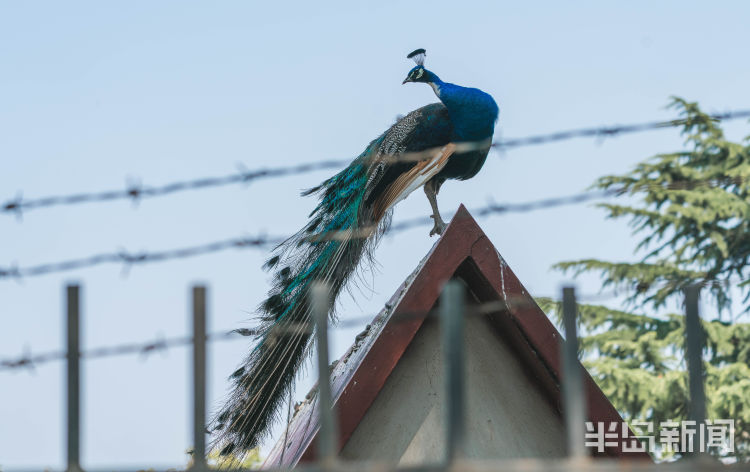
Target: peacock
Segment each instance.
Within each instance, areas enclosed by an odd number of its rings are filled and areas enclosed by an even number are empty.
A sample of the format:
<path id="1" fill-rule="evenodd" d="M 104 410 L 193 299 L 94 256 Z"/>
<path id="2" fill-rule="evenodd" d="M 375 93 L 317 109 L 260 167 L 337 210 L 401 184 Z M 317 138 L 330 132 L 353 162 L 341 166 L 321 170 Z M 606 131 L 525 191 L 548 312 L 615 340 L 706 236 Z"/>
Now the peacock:
<path id="1" fill-rule="evenodd" d="M 364 259 L 371 263 L 376 243 L 388 228 L 394 205 L 422 186 L 431 206 L 434 224 L 428 235 L 441 235 L 446 225 L 440 214 L 436 198 L 443 183 L 449 179 L 465 180 L 477 175 L 487 158 L 499 109 L 493 98 L 483 91 L 446 82 L 424 67 L 426 49 L 418 49 L 407 55 L 416 63 L 402 83 L 424 83 L 430 86 L 440 101 L 417 109 L 401 118 L 367 147 L 349 166 L 317 186 L 303 192 L 303 196 L 318 194 L 319 202 L 310 214 L 306 225 L 276 248 L 263 267 L 274 272 L 272 287 L 259 308 L 259 327 L 255 346 L 239 368 L 229 377 L 232 387 L 225 404 L 214 419 L 215 446 L 222 455 L 240 455 L 256 446 L 268 433 L 287 394 L 291 392 L 298 369 L 310 353 L 312 334 L 307 328 L 311 319 L 309 292 L 314 281 L 326 282 L 331 294 L 329 316 L 333 316 L 335 300 Z"/>

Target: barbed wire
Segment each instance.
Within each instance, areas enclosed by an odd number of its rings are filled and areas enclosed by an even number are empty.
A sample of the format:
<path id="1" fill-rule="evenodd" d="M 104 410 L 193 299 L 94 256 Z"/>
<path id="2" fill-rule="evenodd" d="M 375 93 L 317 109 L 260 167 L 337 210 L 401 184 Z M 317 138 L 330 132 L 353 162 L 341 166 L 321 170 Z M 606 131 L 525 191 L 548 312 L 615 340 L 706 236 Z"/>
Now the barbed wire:
<path id="1" fill-rule="evenodd" d="M 158 352 L 163 352 L 172 348 L 186 346 L 193 343 L 193 338 L 188 336 L 166 338 L 160 337 L 150 341 L 119 344 L 98 347 L 90 350 L 81 351 L 80 357 L 87 360 L 136 354 L 147 355 Z M 66 359 L 68 354 L 62 350 L 51 351 L 33 355 L 29 349 L 24 354 L 16 358 L 0 360 L 0 371 L 22 369 L 33 370 L 36 366 Z M 207 335 L 207 341 L 215 342 L 236 339 L 242 334 L 236 330 L 230 331 L 219 331 Z"/>
<path id="2" fill-rule="evenodd" d="M 320 170 L 338 169 L 350 161 L 341 160 L 328 160 L 285 167 L 251 170 L 241 169 L 236 173 L 218 177 L 210 177 L 174 182 L 162 186 L 154 187 L 144 186 L 138 183 L 129 183 L 125 189 L 96 192 L 43 197 L 35 199 L 24 199 L 20 195 L 0 206 L 0 212 L 14 213 L 20 216 L 22 212 L 35 209 L 49 207 L 121 200 L 131 200 L 136 203 L 145 198 L 151 198 L 189 190 L 196 190 L 242 183 L 246 184 L 258 179 L 298 175 Z"/>
<path id="3" fill-rule="evenodd" d="M 563 206 L 573 205 L 606 198 L 617 195 L 618 191 L 602 190 L 579 193 L 570 195 L 517 203 L 497 203 L 491 202 L 484 206 L 471 209 L 470 213 L 478 218 L 484 218 L 489 216 L 507 213 L 523 213 Z M 392 224 L 386 234 L 388 235 L 408 230 L 417 227 L 431 225 L 434 221 L 430 216 L 407 219 Z M 342 233 L 341 231 L 325 233 L 315 237 L 316 240 L 325 239 L 336 239 L 337 235 Z M 368 228 L 364 231 L 368 231 L 374 228 Z"/>
<path id="4" fill-rule="evenodd" d="M 258 236 L 227 239 L 193 246 L 154 252 L 141 252 L 133 253 L 123 250 L 110 253 L 102 253 L 86 257 L 23 267 L 14 266 L 0 268 L 0 280 L 11 279 L 20 280 L 24 278 L 64 272 L 107 264 L 122 264 L 123 273 L 127 273 L 134 265 L 189 258 L 234 249 L 266 249 L 273 248 L 288 238 L 283 236 Z M 520 213 L 561 206 L 581 203 L 614 195 L 612 191 L 597 191 L 526 202 L 501 204 L 493 203 L 471 210 L 477 217 L 483 218 L 487 216 L 513 212 Z M 418 217 L 393 224 L 386 234 L 391 235 L 417 227 L 432 224 L 432 219 L 427 217 Z M 356 235 L 346 231 L 337 231 L 314 236 L 315 241 L 369 236 L 372 228 L 359 229 Z"/>
<path id="5" fill-rule="evenodd" d="M 158 336 L 148 341 L 103 346 L 80 352 L 80 357 L 87 360 L 138 354 L 145 356 L 158 352 L 164 352 L 177 347 L 184 347 L 192 344 L 194 339 L 190 336 L 168 337 Z M 356 336 L 355 343 L 359 341 L 382 316 L 387 316 L 387 322 L 401 323 L 428 317 L 439 317 L 439 311 L 435 308 L 426 311 L 390 313 L 393 307 L 387 304 L 380 312 L 347 318 L 331 323 L 331 328 L 337 330 L 360 328 L 366 330 Z M 484 316 L 503 311 L 539 306 L 536 301 L 541 299 L 556 300 L 554 296 L 508 295 L 503 294 L 503 299 L 474 304 L 465 304 L 464 313 L 470 316 Z M 284 334 L 306 332 L 313 335 L 314 327 L 311 323 L 285 323 L 267 331 L 257 328 L 244 328 L 216 331 L 206 336 L 206 342 L 220 342 L 247 337 L 254 337 L 259 335 L 278 336 Z M 33 371 L 36 366 L 67 359 L 66 351 L 57 350 L 34 354 L 28 349 L 20 356 L 12 358 L 0 359 L 0 372 L 23 369 Z M 580 304 L 603 303 L 626 295 L 626 289 L 616 288 L 596 293 L 576 293 L 576 302 Z M 697 284 L 704 288 L 720 282 L 713 280 L 706 280 Z M 667 281 L 658 285 L 669 285 Z"/>
<path id="6" fill-rule="evenodd" d="M 173 348 L 189 346 L 193 343 L 193 338 L 189 336 L 164 337 L 158 336 L 152 340 L 103 346 L 80 352 L 80 357 L 86 360 L 133 355 L 147 356 L 159 352 L 164 352 Z M 29 349 L 20 356 L 0 360 L 0 371 L 6 371 L 24 369 L 31 371 L 37 366 L 67 359 L 67 353 L 63 350 L 55 350 L 33 355 Z M 511 295 L 499 300 L 466 306 L 465 314 L 474 316 L 491 314 L 511 307 L 516 309 L 528 306 L 537 306 L 533 300 L 526 296 Z M 262 330 L 254 328 L 238 328 L 238 329 L 218 331 L 208 334 L 206 338 L 206 342 L 220 342 L 263 334 Z M 383 312 L 344 319 L 332 324 L 332 328 L 338 330 L 364 327 L 368 331 L 371 325 Z M 285 333 L 314 332 L 314 327 L 309 323 L 288 323 L 270 331 L 270 335 L 278 336 Z M 424 312 L 399 312 L 392 315 L 388 320 L 398 323 L 406 322 L 419 318 L 438 316 L 438 312 L 434 309 Z M 610 300 L 620 295 L 618 291 L 609 291 L 604 293 L 578 296 L 578 301 L 603 301 Z M 386 314 L 391 308 L 387 306 L 384 310 Z M 536 297 L 540 298 L 554 298 L 552 297 Z"/>
<path id="7" fill-rule="evenodd" d="M 24 211 L 50 207 L 122 200 L 131 200 L 136 203 L 143 199 L 163 196 L 183 191 L 204 189 L 237 184 L 244 184 L 263 179 L 298 175 L 323 170 L 339 169 L 348 165 L 352 159 L 340 159 L 315 162 L 284 167 L 249 170 L 241 168 L 238 172 L 224 176 L 200 178 L 169 183 L 162 186 L 144 186 L 139 183 L 129 183 L 126 188 L 95 192 L 41 197 L 33 199 L 25 199 L 20 195 L 4 203 L 0 208 L 0 213 L 12 213 L 20 217 Z M 596 137 L 603 138 L 679 126 L 687 124 L 686 118 L 666 121 L 657 121 L 635 124 L 608 126 L 577 129 L 497 141 L 488 145 L 493 148 L 503 150 L 519 147 L 544 144 L 578 138 Z M 713 120 L 722 121 L 750 117 L 750 110 L 739 110 L 710 115 Z M 419 158 L 422 153 L 413 153 L 412 159 Z M 398 156 L 402 161 L 405 156 Z"/>
<path id="8" fill-rule="evenodd" d="M 249 248 L 266 249 L 272 248 L 288 239 L 288 236 L 271 236 L 263 235 L 255 237 L 240 237 L 211 242 L 204 244 L 155 252 L 141 252 L 133 253 L 123 250 L 74 259 L 25 267 L 14 265 L 7 267 L 0 266 L 0 279 L 17 279 L 69 271 L 106 264 L 122 264 L 124 274 L 134 265 L 188 258 L 233 249 L 245 249 Z M 595 190 L 562 196 L 517 203 L 491 203 L 475 208 L 469 211 L 478 218 L 507 213 L 522 213 L 588 202 L 637 192 L 644 189 L 668 191 L 680 191 L 703 187 L 717 187 L 723 185 L 742 185 L 749 180 L 739 176 L 727 176 L 726 178 L 716 177 L 711 179 L 691 181 L 671 181 L 633 184 L 625 187 Z M 329 240 L 344 240 L 354 238 L 366 238 L 377 230 L 377 226 L 366 226 L 355 230 L 337 230 L 311 235 L 307 240 L 315 242 Z M 392 224 L 385 235 L 391 235 L 418 227 L 433 224 L 432 218 L 426 216 L 408 219 Z"/>
<path id="9" fill-rule="evenodd" d="M 79 258 L 25 267 L 14 265 L 7 267 L 0 267 L 0 280 L 7 279 L 20 280 L 24 278 L 64 272 L 106 264 L 122 264 L 124 274 L 134 265 L 188 258 L 234 249 L 245 249 L 249 248 L 264 249 L 272 248 L 285 241 L 289 236 L 265 236 L 233 238 L 192 246 L 155 252 L 142 252 L 132 253 L 125 250 Z M 648 184 L 637 184 L 627 188 L 596 190 L 551 198 L 515 203 L 490 203 L 469 211 L 478 218 L 509 213 L 523 213 L 569 205 L 573 205 L 620 195 L 648 187 L 668 191 L 678 191 L 704 186 L 712 187 L 728 183 L 740 186 L 746 179 L 739 177 L 730 177 L 728 182 L 715 179 L 691 182 L 678 181 Z M 311 235 L 309 241 L 342 240 L 353 238 L 367 238 L 378 228 L 374 226 L 368 226 L 353 230 L 340 230 Z M 385 235 L 392 235 L 418 227 L 433 224 L 432 217 L 416 217 L 392 224 Z"/>
<path id="10" fill-rule="evenodd" d="M 655 121 L 633 124 L 585 128 L 513 139 L 502 141 L 492 145 L 496 147 L 507 148 L 534 145 L 538 145 L 578 138 L 594 137 L 599 138 L 612 137 L 624 134 L 629 134 L 680 126 L 687 124 L 691 121 L 683 118 L 665 121 Z M 737 110 L 722 113 L 710 114 L 710 119 L 714 121 L 725 121 L 750 117 L 750 110 Z"/>
<path id="11" fill-rule="evenodd" d="M 198 245 L 155 252 L 145 252 L 131 253 L 124 250 L 57 262 L 39 264 L 34 266 L 22 267 L 13 266 L 5 268 L 0 267 L 0 279 L 13 279 L 20 280 L 24 278 L 64 272 L 106 264 L 121 264 L 125 274 L 134 265 L 161 262 L 169 260 L 183 259 L 232 249 L 257 248 L 265 248 L 272 247 L 282 242 L 284 238 L 261 236 L 259 237 L 244 237 L 229 239 Z"/>

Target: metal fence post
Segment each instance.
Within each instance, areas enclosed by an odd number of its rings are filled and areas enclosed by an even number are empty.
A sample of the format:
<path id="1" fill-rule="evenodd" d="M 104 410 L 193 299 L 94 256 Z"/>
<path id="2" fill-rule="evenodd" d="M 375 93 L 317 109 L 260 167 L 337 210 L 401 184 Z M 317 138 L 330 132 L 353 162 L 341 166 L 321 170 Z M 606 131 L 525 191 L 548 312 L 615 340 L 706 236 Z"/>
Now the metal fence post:
<path id="1" fill-rule="evenodd" d="M 577 315 L 577 304 L 574 287 L 563 287 L 563 324 L 565 332 L 565 340 L 562 344 L 563 377 L 562 388 L 567 444 L 567 452 L 570 459 L 581 460 L 587 458 L 584 441 L 586 412 L 585 411 L 584 391 L 582 381 L 582 376 L 578 358 L 578 343 L 576 319 Z"/>
<path id="2" fill-rule="evenodd" d="M 689 379 L 689 419 L 695 422 L 697 430 L 703 427 L 706 417 L 705 397 L 703 375 L 702 353 L 704 344 L 704 339 L 699 312 L 699 303 L 700 285 L 693 285 L 685 288 L 685 308 L 686 354 Z M 704 444 L 699 444 L 696 452 L 704 452 Z"/>
<path id="3" fill-rule="evenodd" d="M 461 282 L 457 280 L 450 280 L 445 286 L 441 295 L 440 310 L 441 332 L 445 371 L 445 389 L 447 406 L 446 417 L 446 461 L 450 463 L 465 457 L 466 449 L 465 422 L 464 347 L 464 323 L 465 301 L 464 288 Z"/>
<path id="4" fill-rule="evenodd" d="M 66 356 L 67 376 L 67 472 L 77 472 L 81 470 L 80 465 L 80 333 L 80 287 L 76 285 L 67 285 L 66 290 L 66 298 L 67 352 Z"/>
<path id="5" fill-rule="evenodd" d="M 193 469 L 206 469 L 206 367 L 206 286 L 192 286 L 193 352 Z"/>
<path id="6" fill-rule="evenodd" d="M 315 282 L 311 289 L 311 305 L 315 326 L 317 350 L 319 413 L 320 428 L 318 438 L 318 452 L 319 460 L 324 467 L 332 465 L 336 459 L 338 451 L 338 429 L 334 410 L 330 380 L 328 337 L 328 313 L 330 305 L 330 290 L 327 284 L 320 282 Z"/>

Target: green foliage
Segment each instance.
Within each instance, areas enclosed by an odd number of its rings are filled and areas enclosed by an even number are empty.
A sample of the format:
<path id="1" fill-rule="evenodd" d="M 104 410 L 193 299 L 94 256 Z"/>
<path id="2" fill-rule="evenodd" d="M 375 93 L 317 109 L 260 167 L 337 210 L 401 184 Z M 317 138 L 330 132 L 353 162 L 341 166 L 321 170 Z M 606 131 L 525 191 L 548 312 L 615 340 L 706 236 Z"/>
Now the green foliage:
<path id="1" fill-rule="evenodd" d="M 602 390 L 626 420 L 651 421 L 658 425 L 661 421 L 687 419 L 688 390 L 684 346 L 684 317 L 675 313 L 659 317 L 630 313 L 596 305 L 579 305 L 580 352 L 584 365 Z M 734 419 L 736 428 L 735 443 L 735 455 L 739 458 L 750 457 L 750 324 L 744 323 L 731 324 L 717 320 L 703 322 L 706 338 L 704 359 L 708 419 Z M 560 322 L 561 308 L 559 303 L 546 297 L 536 301 L 544 311 Z"/>
<path id="2" fill-rule="evenodd" d="M 708 419 L 735 419 L 735 456 L 740 460 L 750 459 L 750 324 L 722 322 L 719 315 L 730 306 L 734 286 L 744 293 L 745 312 L 750 312 L 747 275 L 750 245 L 750 145 L 727 141 L 719 125 L 694 104 L 675 97 L 671 105 L 679 110 L 686 142 L 686 150 L 656 156 L 638 165 L 628 174 L 603 176 L 592 187 L 615 191 L 620 201 L 601 205 L 609 218 L 627 218 L 639 240 L 633 252 L 641 259 L 633 263 L 586 259 L 559 263 L 554 267 L 577 275 L 592 272 L 602 275 L 603 287 L 614 287 L 628 295 L 627 312 L 596 305 L 579 305 L 580 347 L 582 360 L 594 379 L 626 420 L 652 421 L 656 424 L 662 421 L 687 419 L 688 392 L 684 345 L 684 317 L 680 314 L 653 314 L 670 300 L 682 301 L 684 287 L 700 282 L 714 301 L 710 316 L 703 314 L 706 343 L 704 357 Z M 557 301 L 538 299 L 541 309 L 557 318 L 561 309 Z"/>
<path id="3" fill-rule="evenodd" d="M 729 307 L 729 289 L 737 279 L 745 281 L 750 254 L 750 144 L 729 142 L 716 121 L 698 108 L 697 104 L 674 98 L 671 106 L 679 110 L 687 149 L 667 154 L 660 154 L 636 166 L 634 170 L 624 175 L 611 175 L 600 178 L 592 187 L 613 191 L 636 204 L 600 204 L 610 218 L 628 218 L 635 234 L 643 236 L 636 247 L 644 257 L 638 263 L 615 263 L 596 260 L 569 261 L 556 264 L 557 268 L 577 274 L 592 271 L 602 274 L 605 286 L 613 286 L 630 290 L 632 302 L 641 301 L 659 307 L 689 284 L 703 283 L 713 296 L 719 312 Z M 749 301 L 750 293 L 746 290 L 745 303 Z M 750 286 L 739 284 L 746 289 Z"/>

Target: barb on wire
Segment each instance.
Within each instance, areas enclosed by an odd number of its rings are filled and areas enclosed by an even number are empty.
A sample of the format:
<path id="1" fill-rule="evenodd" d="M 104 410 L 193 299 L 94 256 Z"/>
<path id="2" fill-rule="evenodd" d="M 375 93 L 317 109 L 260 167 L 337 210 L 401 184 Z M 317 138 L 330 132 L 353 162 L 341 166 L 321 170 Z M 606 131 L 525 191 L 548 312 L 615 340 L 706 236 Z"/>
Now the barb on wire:
<path id="1" fill-rule="evenodd" d="M 19 218 L 24 211 L 49 207 L 121 200 L 131 200 L 137 204 L 141 199 L 163 196 L 184 191 L 247 183 L 266 178 L 275 178 L 308 173 L 321 170 L 339 169 L 349 164 L 351 159 L 329 160 L 284 167 L 249 170 L 241 167 L 238 172 L 224 176 L 200 178 L 169 183 L 162 186 L 145 186 L 138 182 L 130 182 L 122 189 L 42 197 L 34 199 L 25 199 L 20 194 L 0 206 L 0 213 L 15 213 Z M 525 146 L 544 144 L 578 138 L 596 137 L 600 138 L 680 126 L 686 123 L 684 119 L 633 124 L 578 129 L 497 141 L 493 143 L 486 142 L 473 144 L 480 147 L 490 147 L 503 150 Z M 737 110 L 710 116 L 715 120 L 728 120 L 750 117 L 750 110 Z M 398 160 L 421 159 L 428 150 L 408 156 L 402 155 L 393 157 Z M 470 147 L 472 143 L 460 143 Z"/>

